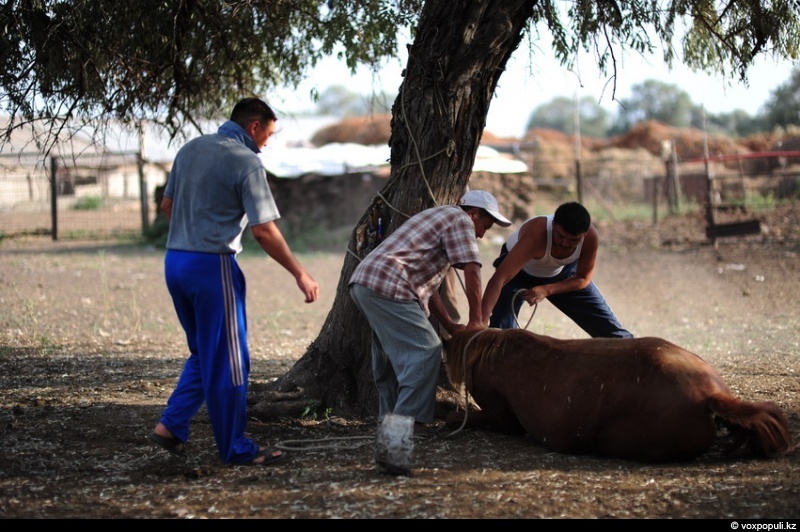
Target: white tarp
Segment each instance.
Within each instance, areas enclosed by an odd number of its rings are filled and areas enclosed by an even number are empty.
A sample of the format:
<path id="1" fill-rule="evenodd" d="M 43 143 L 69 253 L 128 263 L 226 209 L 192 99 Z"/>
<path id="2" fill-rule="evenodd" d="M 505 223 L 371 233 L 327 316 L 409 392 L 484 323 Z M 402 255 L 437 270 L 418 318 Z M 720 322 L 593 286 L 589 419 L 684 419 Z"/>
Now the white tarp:
<path id="1" fill-rule="evenodd" d="M 268 148 L 259 155 L 267 171 L 281 178 L 292 178 L 307 174 L 328 175 L 338 175 L 361 172 L 371 172 L 380 167 L 388 165 L 390 150 L 388 146 L 369 146 L 352 143 L 331 143 L 319 148 L 307 147 L 278 147 L 274 149 Z"/>
<path id="2" fill-rule="evenodd" d="M 267 171 L 281 178 L 293 178 L 308 174 L 325 175 L 338 175 L 362 172 L 371 172 L 379 168 L 388 166 L 390 154 L 389 145 L 369 146 L 353 143 L 332 143 L 318 148 L 310 147 L 268 147 L 260 156 Z M 503 154 L 492 148 L 480 145 L 473 168 L 473 172 L 485 172 L 507 174 L 528 172 L 527 165 L 521 161 Z"/>
<path id="3" fill-rule="evenodd" d="M 504 155 L 495 149 L 487 146 L 479 146 L 473 166 L 473 172 L 484 172 L 504 174 L 523 173 L 528 171 L 527 164 L 520 160 L 507 155 Z"/>
<path id="4" fill-rule="evenodd" d="M 390 150 L 388 145 L 371 146 L 354 143 L 333 143 L 317 148 L 310 144 L 309 140 L 315 131 L 336 122 L 339 118 L 328 116 L 313 117 L 285 117 L 278 120 L 275 133 L 260 156 L 266 169 L 271 173 L 281 178 L 295 178 L 306 174 L 335 175 L 373 171 L 389 166 Z M 169 166 L 178 150 L 185 141 L 175 140 L 171 141 L 161 129 L 145 125 L 142 143 L 134 136 L 124 133 L 107 138 L 107 149 L 116 152 L 136 152 L 142 145 L 144 160 Z M 499 173 L 523 173 L 528 171 L 526 163 L 486 146 L 479 146 L 473 171 Z M 28 140 L 15 149 L 21 151 L 34 147 Z M 207 124 L 207 132 L 215 131 L 218 125 Z M 200 133 L 187 131 L 187 138 L 192 138 Z M 80 153 L 87 153 L 87 147 L 81 146 Z"/>

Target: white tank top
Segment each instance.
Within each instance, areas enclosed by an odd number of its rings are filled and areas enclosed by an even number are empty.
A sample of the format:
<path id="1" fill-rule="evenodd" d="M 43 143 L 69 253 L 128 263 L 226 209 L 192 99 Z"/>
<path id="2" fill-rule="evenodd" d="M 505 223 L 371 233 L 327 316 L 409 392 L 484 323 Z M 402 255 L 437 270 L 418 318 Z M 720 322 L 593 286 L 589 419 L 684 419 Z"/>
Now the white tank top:
<path id="1" fill-rule="evenodd" d="M 552 228 L 554 214 L 544 216 L 546 219 L 546 227 L 547 241 L 545 253 L 541 259 L 533 259 L 524 264 L 522 270 L 526 273 L 535 277 L 547 278 L 555 276 L 559 274 L 565 265 L 569 264 L 575 261 L 579 258 L 583 243 L 583 238 L 572 255 L 564 259 L 558 259 L 551 256 L 552 240 Z M 519 235 L 519 228 L 507 239 L 506 246 L 509 252 L 511 251 L 518 241 Z"/>

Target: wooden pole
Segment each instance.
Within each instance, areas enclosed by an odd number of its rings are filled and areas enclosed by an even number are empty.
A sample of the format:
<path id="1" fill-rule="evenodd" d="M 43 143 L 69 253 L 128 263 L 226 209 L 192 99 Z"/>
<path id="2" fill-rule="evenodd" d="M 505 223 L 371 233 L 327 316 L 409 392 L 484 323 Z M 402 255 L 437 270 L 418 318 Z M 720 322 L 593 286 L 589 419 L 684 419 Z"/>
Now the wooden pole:
<path id="1" fill-rule="evenodd" d="M 141 219 L 142 235 L 146 236 L 149 230 L 149 207 L 148 194 L 144 172 L 144 134 L 141 120 L 138 124 L 139 148 L 136 155 L 140 194 L 140 203 Z"/>
<path id="2" fill-rule="evenodd" d="M 583 189 L 581 165 L 581 148 L 580 125 L 580 108 L 576 91 L 574 98 L 574 132 L 575 144 L 574 148 L 575 154 L 576 179 L 577 199 L 579 203 L 583 203 Z"/>
<path id="3" fill-rule="evenodd" d="M 58 240 L 58 226 L 57 203 L 57 179 L 58 163 L 56 158 L 51 156 L 50 161 L 50 173 L 51 217 L 51 236 L 54 241 Z"/>

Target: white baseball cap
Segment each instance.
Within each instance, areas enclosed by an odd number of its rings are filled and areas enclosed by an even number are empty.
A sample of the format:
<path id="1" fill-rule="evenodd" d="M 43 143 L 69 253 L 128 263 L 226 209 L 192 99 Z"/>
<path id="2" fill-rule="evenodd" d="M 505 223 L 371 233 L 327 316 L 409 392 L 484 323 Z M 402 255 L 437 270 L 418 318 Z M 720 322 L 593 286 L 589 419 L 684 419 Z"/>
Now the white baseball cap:
<path id="1" fill-rule="evenodd" d="M 510 226 L 511 222 L 499 212 L 498 202 L 492 194 L 486 191 L 480 190 L 470 190 L 459 200 L 459 205 L 479 208 L 483 209 L 491 215 L 499 226 L 506 227 Z"/>

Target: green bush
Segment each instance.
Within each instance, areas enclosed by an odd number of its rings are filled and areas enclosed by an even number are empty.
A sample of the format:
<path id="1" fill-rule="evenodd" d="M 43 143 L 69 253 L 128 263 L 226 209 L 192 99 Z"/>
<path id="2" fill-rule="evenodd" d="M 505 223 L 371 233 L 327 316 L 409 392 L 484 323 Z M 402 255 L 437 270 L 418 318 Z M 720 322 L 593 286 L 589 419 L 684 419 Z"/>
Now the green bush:
<path id="1" fill-rule="evenodd" d="M 84 197 L 77 198 L 72 208 L 74 210 L 97 210 L 101 208 L 103 204 L 103 200 L 101 197 L 93 196 L 88 196 Z"/>

